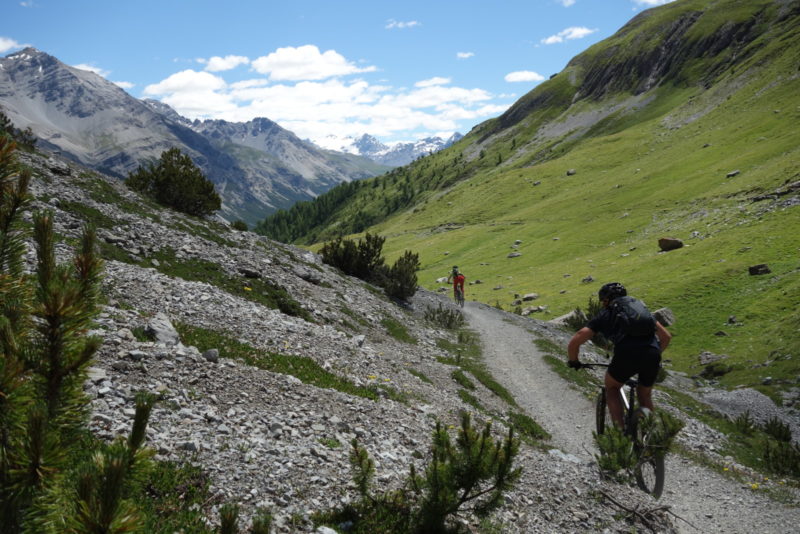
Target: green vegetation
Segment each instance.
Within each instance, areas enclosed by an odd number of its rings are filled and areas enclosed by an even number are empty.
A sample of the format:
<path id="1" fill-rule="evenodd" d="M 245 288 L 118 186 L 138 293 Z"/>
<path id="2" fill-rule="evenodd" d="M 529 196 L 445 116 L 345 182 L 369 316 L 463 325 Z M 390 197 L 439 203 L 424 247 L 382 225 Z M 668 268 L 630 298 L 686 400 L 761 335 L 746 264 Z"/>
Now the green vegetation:
<path id="1" fill-rule="evenodd" d="M 392 318 L 388 317 L 382 319 L 381 324 L 386 328 L 389 335 L 402 342 L 412 344 L 417 344 L 417 340 L 410 334 L 408 332 L 403 324 Z"/>
<path id="2" fill-rule="evenodd" d="M 390 268 L 385 265 L 385 261 L 381 254 L 385 238 L 381 236 L 367 233 L 364 238 L 357 242 L 340 237 L 326 244 L 321 248 L 320 253 L 324 262 L 341 270 L 346 274 L 354 276 L 377 285 L 383 287 L 387 296 L 404 300 L 414 295 L 417 289 L 417 278 L 416 273 L 419 268 L 418 255 L 408 251 L 395 261 L 394 265 Z"/>
<path id="3" fill-rule="evenodd" d="M 491 425 L 487 423 L 480 433 L 473 426 L 469 415 L 463 414 L 457 438 L 454 442 L 442 424 L 437 422 L 431 448 L 431 460 L 425 467 L 422 474 L 418 474 L 413 463 L 404 488 L 379 492 L 373 489 L 375 466 L 367 451 L 354 439 L 350 459 L 354 472 L 354 480 L 360 500 L 343 508 L 315 515 L 315 524 L 333 526 L 346 522 L 353 523 L 349 532 L 356 534 L 390 533 L 395 534 L 459 534 L 467 531 L 465 526 L 452 520 L 455 515 L 467 508 L 479 518 L 486 518 L 502 504 L 503 495 L 514 487 L 521 474 L 521 470 L 512 466 L 518 451 L 518 443 L 512 429 L 503 440 L 492 440 Z"/>
<path id="4" fill-rule="evenodd" d="M 520 436 L 530 444 L 534 444 L 538 441 L 551 439 L 551 435 L 534 420 L 529 416 L 520 412 L 514 411 L 510 411 L 507 415 L 510 423 Z"/>
<path id="5" fill-rule="evenodd" d="M 129 175 L 125 182 L 128 187 L 165 205 L 187 214 L 200 216 L 209 215 L 221 207 L 221 199 L 215 190 L 212 182 L 207 179 L 189 157 L 176 148 L 163 152 L 158 163 L 149 163 Z"/>
<path id="6" fill-rule="evenodd" d="M 239 360 L 251 366 L 273 372 L 294 376 L 303 382 L 322 388 L 334 389 L 352 395 L 377 400 L 380 396 L 379 389 L 392 399 L 402 402 L 404 398 L 393 389 L 382 385 L 373 387 L 357 386 L 345 378 L 332 373 L 324 369 L 311 358 L 302 356 L 293 356 L 260 350 L 253 347 L 226 334 L 181 323 L 175 325 L 184 344 L 193 345 L 202 351 L 217 349 L 221 357 Z"/>
<path id="7" fill-rule="evenodd" d="M 23 274 L 26 226 L 21 225 L 20 216 L 28 201 L 29 171 L 19 169 L 14 156 L 15 145 L 5 135 L 0 138 L 0 511 L 2 533 L 37 532 L 129 532 L 144 528 L 160 534 L 186 528 L 198 533 L 211 532 L 203 517 L 208 511 L 208 486 L 199 470 L 151 461 L 152 451 L 143 448 L 147 423 L 156 400 L 153 395 L 141 392 L 136 395 L 134 421 L 129 435 L 107 444 L 95 439 L 88 430 L 88 399 L 82 390 L 100 340 L 86 335 L 99 309 L 101 261 L 96 254 L 94 230 L 85 227 L 71 264 L 56 263 L 52 213 L 36 213 L 33 219 L 33 235 L 37 253 L 34 275 Z"/>
<path id="8" fill-rule="evenodd" d="M 445 308 L 440 302 L 436 309 L 428 307 L 424 313 L 424 318 L 429 322 L 442 328 L 450 330 L 456 330 L 462 328 L 465 323 L 464 315 L 458 310 Z"/>
<path id="9" fill-rule="evenodd" d="M 231 294 L 266 306 L 273 309 L 278 309 L 285 314 L 303 318 L 307 321 L 314 322 L 310 314 L 282 287 L 264 278 L 248 278 L 228 274 L 216 263 L 197 258 L 179 259 L 171 249 L 164 249 L 153 254 L 150 259 L 144 261 L 163 273 L 191 281 L 205 282 L 220 288 Z M 158 260 L 154 264 L 153 259 Z"/>
<path id="10" fill-rule="evenodd" d="M 800 177 L 800 146 L 797 127 L 800 88 L 795 59 L 800 53 L 800 27 L 796 11 L 779 20 L 775 2 L 690 1 L 668 4 L 634 20 L 614 36 L 575 58 L 564 70 L 523 97 L 501 117 L 480 125 L 454 146 L 376 178 L 363 181 L 322 217 L 313 232 L 294 238 L 303 244 L 333 238 L 336 231 L 367 231 L 389 236 L 384 248 L 389 259 L 411 248 L 420 255 L 419 278 L 429 290 L 454 261 L 484 283 L 471 286 L 471 298 L 509 308 L 514 295 L 536 291 L 548 311 L 542 318 L 559 316 L 584 305 L 604 281 L 619 280 L 652 309 L 669 306 L 677 318 L 668 355 L 675 370 L 689 372 L 702 351 L 729 355 L 731 370 L 718 378 L 721 387 L 750 386 L 775 393 L 789 388 L 800 371 L 800 339 L 791 333 L 800 319 L 795 297 L 800 291 L 796 258 L 800 243 L 795 192 L 788 187 Z M 650 90 L 641 74 L 657 62 L 653 58 L 667 41 L 673 58 Z M 687 246 L 664 254 L 656 242 L 665 235 L 680 238 Z M 765 262 L 772 274 L 751 276 L 747 267 Z M 666 35 L 679 17 L 686 25 L 686 34 Z M 519 259 L 505 257 L 515 240 L 521 241 Z M 771 386 L 760 385 L 767 376 L 773 378 Z M 590 274 L 595 282 L 581 282 Z"/>

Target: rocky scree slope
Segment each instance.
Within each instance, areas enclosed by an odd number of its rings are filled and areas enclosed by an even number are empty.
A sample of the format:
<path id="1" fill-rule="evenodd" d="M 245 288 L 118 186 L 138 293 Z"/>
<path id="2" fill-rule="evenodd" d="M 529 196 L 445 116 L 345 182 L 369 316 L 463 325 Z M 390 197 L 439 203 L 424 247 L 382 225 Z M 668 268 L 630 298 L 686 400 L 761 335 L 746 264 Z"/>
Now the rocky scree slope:
<path id="1" fill-rule="evenodd" d="M 453 356 L 437 346 L 437 339 L 455 342 L 454 334 L 427 323 L 421 318 L 427 308 L 449 303 L 438 295 L 421 291 L 409 305 L 399 306 L 359 280 L 341 275 L 307 251 L 278 244 L 251 233 L 217 229 L 214 241 L 192 232 L 205 223 L 148 205 L 113 178 L 87 172 L 53 158 L 21 154 L 22 163 L 34 169 L 32 192 L 36 198 L 29 212 L 46 209 L 54 211 L 57 234 L 67 239 L 56 248 L 62 261 L 71 253 L 68 242 L 78 235 L 87 213 L 98 223 L 98 237 L 127 261 L 107 260 L 103 288 L 107 302 L 92 333 L 104 340 L 86 387 L 92 406 L 91 429 L 104 440 L 128 433 L 132 421 L 135 392 L 143 389 L 160 393 L 162 400 L 153 411 L 146 444 L 158 451 L 157 458 L 200 463 L 210 475 L 214 500 L 211 517 L 223 501 L 241 503 L 245 520 L 260 506 L 274 511 L 276 532 L 310 532 L 309 513 L 345 503 L 352 495 L 349 442 L 357 437 L 377 462 L 377 488 L 397 487 L 406 476 L 410 462 L 423 466 L 436 420 L 457 426 L 460 411 L 476 411 L 461 400 L 451 367 L 438 359 Z M 636 507 L 656 508 L 650 498 L 634 489 L 601 481 L 595 466 L 522 443 L 518 463 L 524 470 L 519 487 L 509 494 L 497 518 L 504 522 L 504 532 L 591 532 L 629 528 L 613 506 L 594 497 L 599 488 Z M 375 387 L 381 395 L 375 400 L 309 385 L 294 377 L 252 367 L 181 343 L 172 328 L 177 322 L 215 331 L 265 351 L 310 358 L 327 370 L 358 385 Z M 152 261 L 156 252 L 174 250 L 174 262 L 197 259 L 213 262 L 246 285 L 249 277 L 261 276 L 284 288 L 309 313 L 310 321 L 282 313 L 204 282 L 190 281 L 160 273 L 165 261 Z M 476 381 L 474 396 L 486 409 L 473 415 L 478 424 L 492 418 L 498 435 L 506 430 L 504 418 L 510 407 Z M 389 335 L 383 324 L 387 319 L 403 324 L 416 343 L 402 342 Z M 151 325 L 159 334 L 157 341 L 141 341 L 132 333 Z M 672 532 L 670 520 L 658 514 L 659 531 Z M 117 202 L 99 201 L 98 190 Z M 33 247 L 27 257 L 33 266 Z"/>

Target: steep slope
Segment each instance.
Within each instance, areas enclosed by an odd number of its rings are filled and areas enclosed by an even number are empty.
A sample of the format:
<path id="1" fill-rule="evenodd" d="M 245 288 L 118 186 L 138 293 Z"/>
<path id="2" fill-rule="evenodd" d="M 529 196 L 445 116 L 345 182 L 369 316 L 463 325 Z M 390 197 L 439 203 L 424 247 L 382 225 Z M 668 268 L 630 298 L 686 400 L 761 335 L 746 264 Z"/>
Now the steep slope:
<path id="1" fill-rule="evenodd" d="M 308 200 L 340 183 L 375 175 L 386 169 L 365 158 L 322 151 L 267 120 L 261 119 L 245 124 L 232 124 L 219 121 L 207 125 L 192 123 L 164 104 L 137 100 L 115 85 L 96 74 L 67 66 L 48 54 L 29 48 L 0 59 L 0 104 L 18 128 L 30 127 L 41 140 L 42 146 L 59 151 L 82 164 L 123 178 L 144 161 L 156 159 L 168 148 L 177 147 L 191 156 L 194 161 L 216 185 L 223 199 L 223 215 L 232 220 L 237 218 L 253 223 L 279 208 L 285 208 L 300 200 Z M 237 138 L 242 144 L 231 139 L 243 131 L 248 134 Z"/>
<path id="2" fill-rule="evenodd" d="M 799 236 L 800 172 L 800 80 L 796 63 L 800 53 L 800 1 L 684 0 L 646 11 L 610 38 L 576 57 L 564 71 L 526 95 L 502 116 L 482 124 L 453 147 L 378 178 L 359 183 L 359 192 L 321 212 L 308 235 L 324 240 L 342 229 L 377 232 L 388 237 L 386 249 L 396 256 L 408 248 L 421 253 L 421 284 L 434 290 L 453 264 L 458 264 L 475 284 L 468 289 L 467 297 L 515 310 L 517 295 L 538 293 L 543 317 L 556 317 L 586 303 L 602 281 L 621 280 L 653 307 L 670 306 L 679 318 L 673 329 L 677 338 L 669 352 L 670 365 L 692 374 L 699 372 L 698 355 L 705 351 L 728 357 L 726 364 L 732 371 L 720 379 L 725 385 L 752 384 L 769 391 L 791 388 L 800 369 L 800 343 L 793 333 L 800 318 L 795 302 L 800 293 Z M 687 247 L 667 253 L 660 252 L 656 240 L 666 236 L 681 238 Z M 766 263 L 773 273 L 764 277 L 748 275 L 748 267 Z"/>

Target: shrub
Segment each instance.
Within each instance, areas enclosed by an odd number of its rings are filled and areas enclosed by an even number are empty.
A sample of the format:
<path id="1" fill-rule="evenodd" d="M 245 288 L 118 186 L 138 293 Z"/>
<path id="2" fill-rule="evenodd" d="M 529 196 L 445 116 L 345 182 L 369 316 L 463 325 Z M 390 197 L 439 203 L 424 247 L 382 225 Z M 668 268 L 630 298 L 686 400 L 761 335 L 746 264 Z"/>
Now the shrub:
<path id="1" fill-rule="evenodd" d="M 732 421 L 737 431 L 744 435 L 748 436 L 752 434 L 755 429 L 755 423 L 751 416 L 749 411 L 745 411 L 737 416 Z"/>
<path id="2" fill-rule="evenodd" d="M 443 328 L 451 330 L 455 330 L 464 326 L 465 320 L 463 314 L 459 311 L 445 308 L 440 302 L 436 310 L 435 309 L 428 307 L 424 313 L 425 320 Z"/>
<path id="3" fill-rule="evenodd" d="M 778 441 L 787 442 L 792 442 L 792 434 L 791 429 L 788 424 L 776 417 L 773 417 L 766 422 L 763 427 L 764 432 Z"/>
<path id="4" fill-rule="evenodd" d="M 764 444 L 764 460 L 767 467 L 772 471 L 780 475 L 800 476 L 800 446 L 786 441 L 778 441 L 766 440 Z"/>
<path id="5" fill-rule="evenodd" d="M 416 273 L 419 268 L 419 261 L 418 254 L 407 251 L 395 263 L 391 268 L 387 268 L 384 259 L 381 255 L 382 248 L 385 238 L 380 236 L 367 233 L 362 241 L 357 242 L 339 237 L 333 241 L 326 243 L 320 250 L 323 262 L 338 268 L 347 274 L 375 284 L 383 288 L 388 296 L 405 300 L 416 293 L 417 286 L 417 278 Z"/>
<path id="6" fill-rule="evenodd" d="M 419 269 L 419 255 L 410 251 L 406 251 L 393 265 L 389 271 L 384 287 L 387 295 L 398 299 L 405 300 L 412 296 L 416 293 L 418 280 L 416 273 Z"/>
<path id="7" fill-rule="evenodd" d="M 231 226 L 234 230 L 241 231 L 248 231 L 249 229 L 247 223 L 241 220 L 237 220 L 232 223 L 231 222 Z"/>
<path id="8" fill-rule="evenodd" d="M 184 154 L 176 147 L 163 152 L 157 164 L 151 163 L 141 166 L 127 177 L 125 182 L 128 187 L 178 211 L 197 216 L 205 216 L 221 208 L 221 201 L 212 184 L 194 164 L 189 156 Z"/>
<path id="9" fill-rule="evenodd" d="M 615 426 L 611 426 L 602 434 L 592 433 L 599 452 L 596 456 L 598 465 L 602 472 L 620 481 L 628 479 L 630 475 L 630 471 L 634 466 L 637 460 L 632 441 L 623 431 Z"/>
<path id="10" fill-rule="evenodd" d="M 318 522 L 333 524 L 352 521 L 351 533 L 434 534 L 463 532 L 463 526 L 452 523 L 451 518 L 469 505 L 469 510 L 480 518 L 486 517 L 502 504 L 503 494 L 514 487 L 522 471 L 512 466 L 518 451 L 518 443 L 512 428 L 503 440 L 493 440 L 489 423 L 480 433 L 475 429 L 468 414 L 462 414 L 461 425 L 455 444 L 441 423 L 436 424 L 430 453 L 431 459 L 420 476 L 412 466 L 404 488 L 376 494 L 371 488 L 376 468 L 367 451 L 353 440 L 350 461 L 354 471 L 354 481 L 360 497 L 359 501 L 342 509 L 318 516 Z"/>
<path id="11" fill-rule="evenodd" d="M 9 137 L 21 148 L 28 151 L 32 151 L 35 147 L 37 139 L 30 127 L 23 130 L 15 128 L 9 117 L 0 109 L 0 137 Z"/>

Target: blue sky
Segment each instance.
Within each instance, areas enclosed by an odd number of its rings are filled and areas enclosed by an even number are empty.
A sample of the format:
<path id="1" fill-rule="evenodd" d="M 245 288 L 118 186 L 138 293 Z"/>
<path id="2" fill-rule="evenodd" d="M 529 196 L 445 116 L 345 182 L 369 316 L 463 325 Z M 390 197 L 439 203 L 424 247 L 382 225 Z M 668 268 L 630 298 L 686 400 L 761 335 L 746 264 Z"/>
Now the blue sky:
<path id="1" fill-rule="evenodd" d="M 126 89 L 134 97 L 162 100 L 190 119 L 216 118 L 239 122 L 265 116 L 300 136 L 325 144 L 326 136 L 353 136 L 368 132 L 384 142 L 408 141 L 430 135 L 447 136 L 456 131 L 466 133 L 477 124 L 498 115 L 543 80 L 562 69 L 572 57 L 610 35 L 643 10 L 672 0 L 434 0 L 372 1 L 352 0 L 159 0 L 2 0 L 0 7 L 0 56 L 30 45 L 70 65 L 94 71 Z"/>

